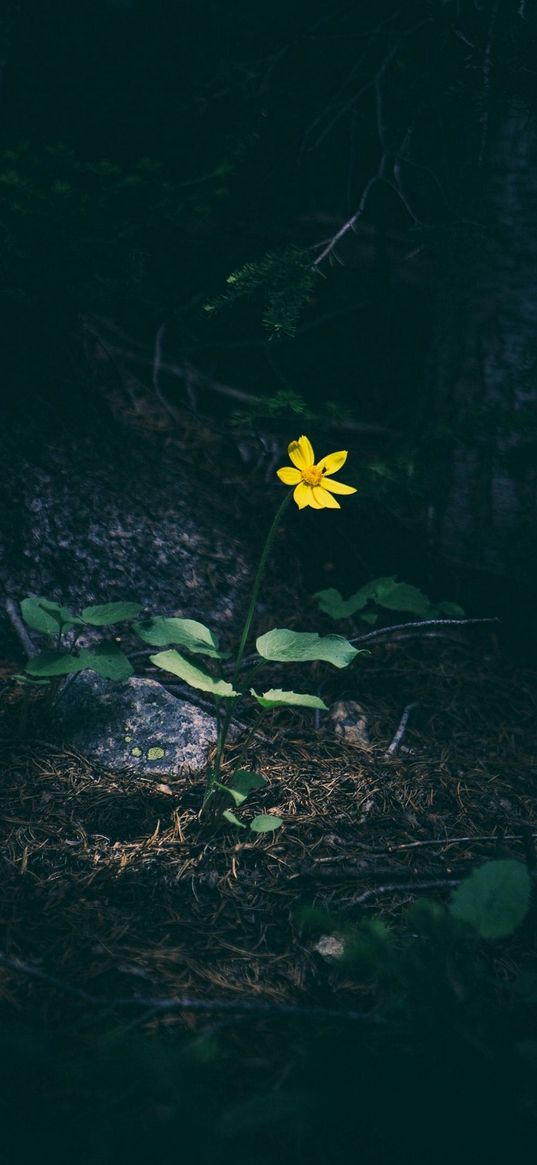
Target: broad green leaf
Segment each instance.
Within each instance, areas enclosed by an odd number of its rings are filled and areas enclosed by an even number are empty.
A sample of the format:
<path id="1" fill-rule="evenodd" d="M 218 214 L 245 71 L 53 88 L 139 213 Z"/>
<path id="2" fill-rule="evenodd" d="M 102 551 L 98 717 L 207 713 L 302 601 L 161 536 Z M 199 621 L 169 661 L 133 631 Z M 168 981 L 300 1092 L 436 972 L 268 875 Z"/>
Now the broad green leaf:
<path id="1" fill-rule="evenodd" d="M 486 939 L 501 938 L 510 935 L 523 920 L 530 906 L 531 886 L 529 874 L 526 865 L 509 858 L 486 863 L 472 873 L 454 892 L 449 909 L 452 916 L 473 926 L 481 937 Z"/>
<path id="2" fill-rule="evenodd" d="M 316 633 L 296 632 L 286 629 L 275 629 L 258 638 L 256 642 L 257 651 L 262 657 L 272 661 L 293 662 L 324 660 L 339 668 L 347 667 L 359 653 L 344 637 L 337 635 L 320 636 Z"/>
<path id="3" fill-rule="evenodd" d="M 140 604 L 132 602 L 114 602 L 110 603 L 102 604 L 87 607 L 82 610 L 81 617 L 85 623 L 95 626 L 105 626 L 126 620 L 134 618 L 139 615 L 142 608 Z"/>
<path id="4" fill-rule="evenodd" d="M 216 679 L 195 665 L 172 649 L 149 657 L 156 666 L 177 676 L 196 689 L 209 692 L 215 696 L 231 698 L 240 695 L 233 688 L 231 683 L 220 679 Z"/>
<path id="5" fill-rule="evenodd" d="M 219 650 L 217 637 L 203 624 L 194 620 L 171 617 L 156 616 L 136 624 L 134 629 L 145 642 L 155 646 L 179 645 L 196 654 L 204 654 L 213 658 L 226 658 Z"/>
<path id="6" fill-rule="evenodd" d="M 227 786 L 217 781 L 215 781 L 213 786 L 228 794 L 232 799 L 237 807 L 241 805 L 246 799 L 246 795 L 231 787 L 232 786 Z"/>
<path id="7" fill-rule="evenodd" d="M 91 649 L 81 649 L 79 656 L 81 668 L 92 670 L 102 677 L 115 681 L 124 681 L 132 675 L 134 670 L 128 658 L 115 642 L 104 642 Z"/>
<path id="8" fill-rule="evenodd" d="M 226 809 L 228 810 L 224 810 L 222 815 L 227 821 L 236 826 L 242 828 L 246 828 L 243 822 L 238 819 L 231 809 Z"/>
<path id="9" fill-rule="evenodd" d="M 372 597 L 374 602 L 386 609 L 411 613 L 419 617 L 425 617 L 430 613 L 431 604 L 428 598 L 415 586 L 402 582 L 397 582 L 393 576 L 376 580 L 376 587 Z"/>
<path id="10" fill-rule="evenodd" d="M 320 609 L 335 619 L 349 618 L 365 607 L 370 601 L 389 610 L 408 612 L 419 617 L 424 617 L 432 613 L 433 608 L 428 598 L 415 586 L 396 580 L 395 576 L 388 576 L 372 580 L 345 600 L 337 589 L 332 588 L 319 592 L 314 596 L 318 601 Z"/>
<path id="11" fill-rule="evenodd" d="M 37 597 L 28 597 L 21 602 L 20 607 L 22 616 L 27 625 L 32 629 L 45 634 L 55 636 L 61 628 L 71 626 L 81 621 L 66 608 L 46 599 Z"/>
<path id="12" fill-rule="evenodd" d="M 51 676 L 61 676 L 80 671 L 85 665 L 81 663 L 79 657 L 71 655 L 65 652 L 59 652 L 47 651 L 40 654 L 30 660 L 26 666 L 26 669 L 29 675 L 38 677 Z"/>
<path id="13" fill-rule="evenodd" d="M 283 823 L 283 819 L 273 815 L 262 814 L 255 817 L 250 824 L 250 829 L 256 833 L 264 833 L 277 830 Z"/>
<path id="14" fill-rule="evenodd" d="M 266 783 L 266 779 L 254 772 L 246 770 L 237 770 L 232 776 L 230 782 L 230 787 L 247 797 L 252 790 L 264 787 Z"/>
<path id="15" fill-rule="evenodd" d="M 293 692 L 280 689 L 270 689 L 261 695 L 257 694 L 255 690 L 251 687 L 250 691 L 261 707 L 268 708 L 266 709 L 284 706 L 301 706 L 315 709 L 328 710 L 326 705 L 323 700 L 316 696 Z"/>
<path id="16" fill-rule="evenodd" d="M 347 600 L 344 600 L 340 592 L 335 588 L 330 588 L 316 593 L 313 597 L 317 599 L 320 610 L 335 619 L 350 618 L 357 612 L 366 606 L 369 599 L 369 595 L 364 595 L 363 591 L 358 591 Z"/>

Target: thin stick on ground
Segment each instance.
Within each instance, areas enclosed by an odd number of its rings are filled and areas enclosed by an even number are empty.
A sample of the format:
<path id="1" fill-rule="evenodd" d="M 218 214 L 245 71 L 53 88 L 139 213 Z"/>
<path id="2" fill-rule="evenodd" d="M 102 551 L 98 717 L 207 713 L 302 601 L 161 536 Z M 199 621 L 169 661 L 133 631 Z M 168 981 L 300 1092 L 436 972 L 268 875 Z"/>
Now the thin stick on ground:
<path id="1" fill-rule="evenodd" d="M 17 605 L 11 598 L 5 599 L 5 610 L 12 626 L 28 658 L 33 658 L 40 652 L 34 643 L 21 617 L 18 612 Z"/>
<path id="2" fill-rule="evenodd" d="M 413 702 L 406 705 L 401 717 L 398 727 L 386 752 L 386 756 L 396 755 L 402 743 L 407 730 L 410 717 L 413 709 L 417 707 L 417 702 Z"/>

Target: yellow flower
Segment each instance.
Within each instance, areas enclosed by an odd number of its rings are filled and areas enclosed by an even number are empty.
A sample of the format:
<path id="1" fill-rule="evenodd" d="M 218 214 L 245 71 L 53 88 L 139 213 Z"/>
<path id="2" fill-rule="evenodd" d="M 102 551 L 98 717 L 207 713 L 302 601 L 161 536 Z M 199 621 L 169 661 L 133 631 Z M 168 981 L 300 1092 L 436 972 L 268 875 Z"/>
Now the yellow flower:
<path id="1" fill-rule="evenodd" d="M 347 458 L 347 451 L 340 451 L 328 455 L 316 464 L 312 446 L 307 436 L 302 436 L 296 441 L 292 441 L 288 447 L 288 455 L 294 466 L 285 466 L 277 471 L 277 475 L 284 484 L 294 486 L 294 500 L 300 509 L 310 506 L 315 509 L 330 508 L 341 508 L 332 494 L 348 495 L 357 492 L 354 488 L 333 480 L 327 475 L 337 472 L 344 464 Z"/>

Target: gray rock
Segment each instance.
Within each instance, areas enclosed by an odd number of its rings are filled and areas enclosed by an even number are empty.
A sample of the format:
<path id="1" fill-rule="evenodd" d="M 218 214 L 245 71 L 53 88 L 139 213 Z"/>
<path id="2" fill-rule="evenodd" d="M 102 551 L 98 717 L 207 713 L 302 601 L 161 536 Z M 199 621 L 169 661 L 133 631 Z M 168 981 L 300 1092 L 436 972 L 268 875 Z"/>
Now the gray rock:
<path id="1" fill-rule="evenodd" d="M 53 728 L 55 735 L 84 755 L 113 771 L 131 770 L 146 776 L 179 775 L 200 770 L 205 766 L 209 751 L 216 741 L 216 720 L 192 704 L 176 698 L 158 683 L 150 679 L 132 678 L 123 683 L 114 683 L 88 671 L 77 675 L 66 687 L 58 701 L 53 718 Z"/>
<path id="2" fill-rule="evenodd" d="M 348 700 L 335 702 L 330 709 L 330 715 L 334 725 L 334 733 L 342 739 L 346 744 L 361 748 L 369 748 L 370 742 L 367 714 L 363 706 L 355 701 Z"/>

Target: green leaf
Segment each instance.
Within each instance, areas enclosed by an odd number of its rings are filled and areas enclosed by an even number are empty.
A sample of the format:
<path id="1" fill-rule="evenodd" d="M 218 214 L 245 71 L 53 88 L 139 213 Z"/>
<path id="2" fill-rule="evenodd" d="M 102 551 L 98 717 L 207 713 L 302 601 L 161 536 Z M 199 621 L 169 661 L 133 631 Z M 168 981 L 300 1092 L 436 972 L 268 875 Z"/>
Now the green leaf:
<path id="1" fill-rule="evenodd" d="M 482 938 L 489 939 L 505 937 L 511 934 L 523 920 L 530 906 L 531 886 L 529 874 L 525 865 L 513 859 L 503 859 L 486 863 L 464 880 L 454 893 L 449 909 L 452 916 L 473 926 Z"/>
<path id="2" fill-rule="evenodd" d="M 240 694 L 233 689 L 231 683 L 220 679 L 216 679 L 201 669 L 196 667 L 188 660 L 173 649 L 150 656 L 150 660 L 156 666 L 177 676 L 196 689 L 209 692 L 215 696 L 230 698 Z"/>
<path id="3" fill-rule="evenodd" d="M 277 830 L 283 823 L 283 819 L 273 815 L 266 814 L 262 814 L 255 817 L 250 824 L 250 829 L 256 833 L 265 833 Z"/>
<path id="4" fill-rule="evenodd" d="M 402 582 L 397 582 L 393 576 L 377 580 L 373 597 L 374 602 L 386 609 L 411 613 L 419 617 L 425 617 L 430 613 L 431 604 L 428 598 L 415 586 Z"/>
<path id="5" fill-rule="evenodd" d="M 39 632 L 50 635 L 57 635 L 60 629 L 80 623 L 79 619 L 66 608 L 46 599 L 37 597 L 28 597 L 21 602 L 20 607 L 23 619 L 30 628 Z"/>
<path id="6" fill-rule="evenodd" d="M 81 615 L 82 620 L 86 623 L 95 626 L 104 626 L 131 619 L 136 617 L 143 608 L 140 604 L 132 602 L 112 602 L 114 603 L 101 604 L 87 607 L 82 610 Z"/>
<path id="7" fill-rule="evenodd" d="M 252 791 L 264 787 L 266 783 L 266 779 L 254 772 L 246 770 L 238 770 L 232 775 L 229 786 L 246 797 Z"/>
<path id="8" fill-rule="evenodd" d="M 81 670 L 86 665 L 81 664 L 79 657 L 73 656 L 66 652 L 60 652 L 46 651 L 31 659 L 26 666 L 26 670 L 29 675 L 38 677 L 49 676 L 59 676 L 77 672 Z"/>
<path id="9" fill-rule="evenodd" d="M 232 824 L 241 828 L 246 828 L 243 822 L 238 819 L 231 809 L 226 809 L 228 810 L 224 810 L 222 815 L 226 820 Z"/>
<path id="10" fill-rule="evenodd" d="M 329 635 L 321 638 L 317 633 L 302 633 L 284 629 L 275 629 L 258 638 L 256 642 L 257 651 L 262 657 L 272 661 L 293 662 L 325 660 L 339 669 L 348 666 L 359 653 L 344 637 L 337 635 Z"/>
<path id="11" fill-rule="evenodd" d="M 204 654 L 212 658 L 226 658 L 224 654 L 219 651 L 218 638 L 203 624 L 194 620 L 171 617 L 156 616 L 135 625 L 135 631 L 145 642 L 155 646 L 179 645 L 196 654 Z"/>
<path id="12" fill-rule="evenodd" d="M 115 642 L 104 642 L 91 649 L 81 649 L 79 656 L 80 668 L 92 670 L 102 677 L 118 682 L 126 680 L 132 675 L 134 670 L 128 658 Z"/>
<path id="13" fill-rule="evenodd" d="M 344 600 L 340 592 L 335 588 L 330 588 L 316 593 L 313 597 L 317 599 L 320 610 L 335 619 L 347 618 L 351 617 L 358 611 L 365 607 L 369 599 L 369 595 L 365 595 L 363 591 L 358 591 L 347 600 Z"/>
<path id="14" fill-rule="evenodd" d="M 261 707 L 268 708 L 272 708 L 284 706 L 301 706 L 315 709 L 328 710 L 326 705 L 323 700 L 316 696 L 277 689 L 270 689 L 261 695 L 258 695 L 252 687 L 250 691 Z"/>
<path id="15" fill-rule="evenodd" d="M 228 794 L 234 802 L 236 806 L 240 806 L 246 799 L 246 795 L 233 788 L 215 780 L 213 786 Z"/>
<path id="16" fill-rule="evenodd" d="M 318 601 L 320 609 L 335 619 L 349 618 L 361 610 L 371 601 L 386 609 L 407 612 L 422 618 L 430 614 L 433 609 L 429 600 L 416 586 L 402 582 L 398 582 L 393 575 L 372 580 L 345 600 L 337 589 L 333 588 L 318 592 L 314 596 Z"/>

